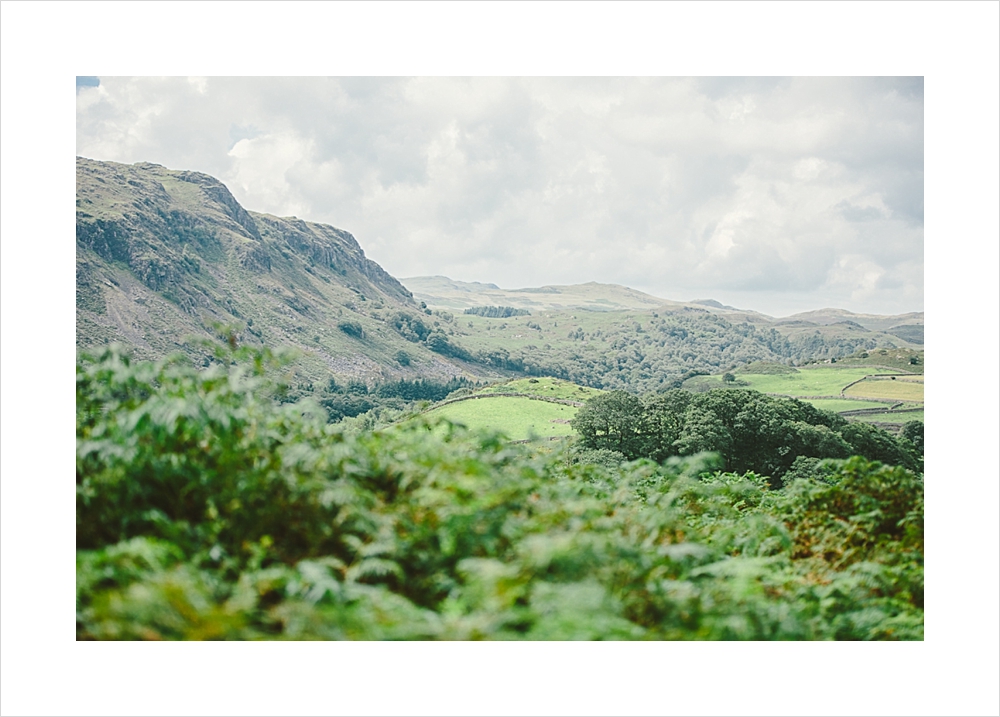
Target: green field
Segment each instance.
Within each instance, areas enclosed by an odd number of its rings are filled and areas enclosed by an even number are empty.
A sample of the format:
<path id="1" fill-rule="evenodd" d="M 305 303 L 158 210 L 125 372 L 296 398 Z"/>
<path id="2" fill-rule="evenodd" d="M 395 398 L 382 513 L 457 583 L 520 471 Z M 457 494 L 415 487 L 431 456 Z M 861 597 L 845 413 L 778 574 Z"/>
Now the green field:
<path id="1" fill-rule="evenodd" d="M 919 381 L 911 379 L 885 380 L 867 380 L 850 387 L 844 394 L 848 395 L 871 398 L 885 398 L 912 401 L 923 401 L 924 392 L 923 377 Z"/>
<path id="2" fill-rule="evenodd" d="M 601 390 L 577 385 L 571 382 L 549 377 L 519 379 L 500 384 L 496 384 L 476 391 L 477 394 L 501 393 L 517 393 L 584 402 L 596 395 L 603 393 Z"/>
<path id="3" fill-rule="evenodd" d="M 495 430 L 503 433 L 513 440 L 522 440 L 535 436 L 543 438 L 573 435 L 573 430 L 568 423 L 576 414 L 577 407 L 518 397 L 504 397 L 500 396 L 461 401 L 436 408 L 421 415 L 429 419 L 445 418 L 473 429 Z"/>
<path id="4" fill-rule="evenodd" d="M 897 412 L 882 414 L 875 414 L 851 417 L 850 420 L 858 420 L 866 422 L 885 423 L 894 423 L 903 424 L 910 421 L 924 421 L 924 411 L 914 411 L 910 412 Z"/>
<path id="5" fill-rule="evenodd" d="M 787 395 L 792 397 L 815 396 L 831 396 L 831 398 L 803 399 L 823 410 L 841 412 L 872 408 L 888 408 L 887 400 L 904 401 L 904 407 L 923 407 L 923 375 L 866 380 L 851 386 L 845 391 L 845 395 L 867 400 L 855 400 L 836 398 L 844 387 L 870 374 L 885 374 L 891 371 L 874 367 L 822 365 L 813 367 L 801 367 L 793 374 L 737 374 L 738 387 L 749 388 L 766 393 Z M 902 423 L 911 420 L 923 420 L 923 411 L 914 413 L 882 414 L 850 418 L 867 422 Z M 711 376 L 699 376 L 689 380 L 685 385 L 695 390 L 724 386 L 721 375 Z"/>
<path id="6" fill-rule="evenodd" d="M 876 408 L 888 408 L 891 404 L 877 402 L 843 399 L 810 399 L 805 401 L 822 410 L 837 412 Z"/>
<path id="7" fill-rule="evenodd" d="M 772 393 L 793 396 L 837 396 L 845 386 L 870 374 L 889 373 L 887 370 L 868 367 L 849 367 L 824 366 L 801 368 L 795 373 L 776 375 L 739 374 L 737 379 L 747 383 L 749 388 L 766 393 Z M 722 384 L 721 376 L 698 377 L 698 382 Z"/>

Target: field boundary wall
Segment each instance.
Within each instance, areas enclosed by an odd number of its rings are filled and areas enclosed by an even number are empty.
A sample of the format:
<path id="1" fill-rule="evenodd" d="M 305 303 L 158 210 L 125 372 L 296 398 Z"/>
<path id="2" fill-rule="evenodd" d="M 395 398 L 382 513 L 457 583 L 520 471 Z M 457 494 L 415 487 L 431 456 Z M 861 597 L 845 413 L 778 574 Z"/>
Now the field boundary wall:
<path id="1" fill-rule="evenodd" d="M 510 392 L 498 392 L 488 394 L 465 396 L 445 400 L 428 409 L 431 410 L 448 405 L 460 402 L 472 400 L 503 397 L 509 397 L 524 398 L 546 402 L 577 407 L 581 407 L 585 404 L 582 402 L 565 399 Z"/>

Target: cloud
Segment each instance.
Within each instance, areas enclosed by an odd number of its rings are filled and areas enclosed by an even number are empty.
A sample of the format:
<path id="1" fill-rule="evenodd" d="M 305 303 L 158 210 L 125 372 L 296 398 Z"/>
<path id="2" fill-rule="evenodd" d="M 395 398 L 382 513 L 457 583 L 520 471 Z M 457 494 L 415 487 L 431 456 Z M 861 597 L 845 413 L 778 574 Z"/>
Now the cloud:
<path id="1" fill-rule="evenodd" d="M 218 175 L 247 208 L 327 222 L 353 232 L 369 255 L 396 276 L 436 274 L 512 287 L 597 280 L 630 285 L 670 298 L 759 297 L 761 310 L 800 303 L 802 310 L 845 300 L 849 309 L 876 312 L 923 308 L 923 81 L 916 78 L 101 78 L 100 86 L 77 94 L 78 154 L 124 162 L 146 161 Z"/>

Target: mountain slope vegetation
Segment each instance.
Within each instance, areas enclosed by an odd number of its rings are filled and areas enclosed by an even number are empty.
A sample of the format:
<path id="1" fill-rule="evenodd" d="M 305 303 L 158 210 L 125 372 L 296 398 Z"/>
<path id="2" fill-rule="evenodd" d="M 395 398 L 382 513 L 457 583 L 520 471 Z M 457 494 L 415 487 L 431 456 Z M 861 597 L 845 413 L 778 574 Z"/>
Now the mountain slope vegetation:
<path id="1" fill-rule="evenodd" d="M 332 226 L 246 211 L 220 181 L 201 173 L 171 170 L 149 163 L 128 165 L 77 158 L 77 344 L 80 349 L 118 341 L 128 346 L 137 358 L 157 359 L 179 349 L 195 360 L 208 360 L 208 353 L 187 337 L 213 338 L 215 325 L 235 326 L 241 343 L 297 348 L 302 355 L 295 367 L 302 377 L 319 381 L 331 375 L 358 377 L 370 381 L 421 376 L 445 379 L 484 371 L 432 350 L 427 340 L 447 346 L 433 322 L 400 283 L 367 257 L 353 236 Z M 423 326 L 423 335 L 403 335 L 402 324 Z"/>

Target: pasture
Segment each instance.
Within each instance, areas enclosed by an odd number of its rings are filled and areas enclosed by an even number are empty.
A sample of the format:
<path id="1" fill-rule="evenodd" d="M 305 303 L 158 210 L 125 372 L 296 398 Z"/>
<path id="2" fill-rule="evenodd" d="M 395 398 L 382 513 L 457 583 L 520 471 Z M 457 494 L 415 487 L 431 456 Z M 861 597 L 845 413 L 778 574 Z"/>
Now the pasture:
<path id="1" fill-rule="evenodd" d="M 747 374 L 739 374 L 737 378 L 748 385 L 744 387 L 767 393 L 780 394 L 794 397 L 807 396 L 838 396 L 843 388 L 852 382 L 871 374 L 889 373 L 889 370 L 866 367 L 838 367 L 834 365 L 800 368 L 794 373 L 773 375 Z M 712 384 L 718 383 L 720 388 L 723 384 L 721 376 L 697 377 L 697 381 Z"/>
<path id="2" fill-rule="evenodd" d="M 571 382 L 551 377 L 540 377 L 519 379 L 477 390 L 477 394 L 482 395 L 492 393 L 516 393 L 583 402 L 596 395 L 603 393 L 601 390 L 577 385 Z"/>
<path id="3" fill-rule="evenodd" d="M 906 412 L 893 412 L 860 416 L 852 416 L 849 420 L 854 420 L 867 422 L 891 424 L 897 424 L 901 425 L 910 421 L 924 421 L 924 411 L 908 411 Z"/>
<path id="4" fill-rule="evenodd" d="M 905 408 L 923 408 L 923 375 L 889 377 L 889 369 L 873 367 L 828 365 L 799 367 L 795 373 L 781 374 L 760 374 L 738 373 L 738 388 L 748 388 L 766 393 L 791 396 L 806 401 L 821 409 L 838 413 L 873 408 L 888 409 L 892 402 L 902 402 Z M 859 420 L 878 423 L 904 423 L 911 420 L 923 420 L 923 411 L 902 413 L 881 413 L 864 416 L 851 416 L 849 420 Z M 725 386 L 720 375 L 695 377 L 685 384 L 695 390 Z M 884 377 L 864 379 L 873 373 Z M 846 388 L 844 395 L 852 398 L 842 398 L 839 393 Z M 825 398 L 804 398 L 821 395 Z M 860 379 L 864 380 L 849 386 Z"/>
<path id="5" fill-rule="evenodd" d="M 878 408 L 886 409 L 893 404 L 879 402 L 844 399 L 798 399 L 811 404 L 820 409 L 838 413 L 844 411 L 849 411 Z"/>
<path id="6" fill-rule="evenodd" d="M 867 398 L 897 399 L 903 401 L 915 401 L 922 402 L 924 398 L 924 391 L 923 376 L 918 379 L 907 377 L 896 377 L 896 380 L 882 379 L 868 379 L 852 386 L 845 391 L 845 395 Z"/>
<path id="7" fill-rule="evenodd" d="M 573 435 L 573 430 L 568 423 L 578 411 L 577 407 L 518 397 L 497 396 L 471 399 L 440 406 L 421 415 L 429 419 L 443 418 L 477 430 L 492 430 L 501 432 L 513 440 L 524 440 L 532 437 L 547 438 Z"/>

